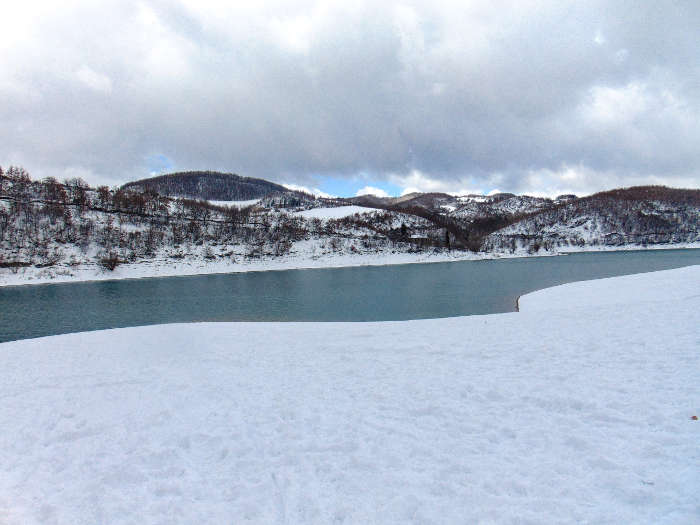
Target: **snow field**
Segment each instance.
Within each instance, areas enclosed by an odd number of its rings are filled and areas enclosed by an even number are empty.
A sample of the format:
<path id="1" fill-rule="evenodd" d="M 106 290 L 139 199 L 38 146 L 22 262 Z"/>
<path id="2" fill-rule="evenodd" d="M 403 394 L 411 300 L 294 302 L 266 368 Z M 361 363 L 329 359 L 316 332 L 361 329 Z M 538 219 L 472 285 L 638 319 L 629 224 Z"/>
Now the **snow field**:
<path id="1" fill-rule="evenodd" d="M 371 213 L 381 211 L 374 208 L 363 207 L 361 206 L 352 205 L 348 206 L 344 206 L 328 208 L 315 208 L 301 211 L 294 214 L 307 218 L 334 219 L 338 219 L 351 216 L 357 213 Z"/>
<path id="2" fill-rule="evenodd" d="M 700 426 L 689 418 L 700 413 L 700 331 L 700 265 L 681 269 L 563 285 L 521 297 L 521 313 L 388 323 L 212 323 L 152 326 L 76 334 L 0 344 L 0 427 L 0 523 L 473 523 L 695 523 L 700 517 L 697 495 L 700 491 Z"/>
<path id="3" fill-rule="evenodd" d="M 242 208 L 255 205 L 259 203 L 262 199 L 254 199 L 250 200 L 236 201 L 231 201 L 209 200 L 208 202 L 213 205 L 220 206 L 233 207 Z"/>

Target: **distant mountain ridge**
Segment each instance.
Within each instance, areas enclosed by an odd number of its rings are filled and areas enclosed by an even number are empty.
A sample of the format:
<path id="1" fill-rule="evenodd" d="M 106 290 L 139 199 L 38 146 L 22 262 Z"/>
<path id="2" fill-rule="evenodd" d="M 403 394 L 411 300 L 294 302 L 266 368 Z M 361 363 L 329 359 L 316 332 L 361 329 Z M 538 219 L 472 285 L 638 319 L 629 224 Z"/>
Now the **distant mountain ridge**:
<path id="1" fill-rule="evenodd" d="M 224 173 L 212 171 L 190 171 L 186 172 L 179 172 L 138 180 L 124 184 L 121 188 L 142 191 L 152 191 L 162 195 L 195 199 L 229 201 L 242 201 L 262 198 L 273 193 L 288 191 L 284 186 L 261 179 L 240 176 L 232 173 Z"/>
<path id="2" fill-rule="evenodd" d="M 381 197 L 369 195 L 347 198 L 323 198 L 291 190 L 269 181 L 213 172 L 201 171 L 171 174 L 126 184 L 123 188 L 152 191 L 163 195 L 215 201 L 260 199 L 259 206 L 271 212 L 285 212 L 320 207 L 333 207 L 351 204 L 373 208 L 395 214 L 407 214 L 429 221 L 435 230 L 448 231 L 452 245 L 477 251 L 498 252 L 553 250 L 572 247 L 695 243 L 700 239 L 700 190 L 647 186 L 615 189 L 583 197 L 561 195 L 554 199 L 507 193 L 456 196 L 444 193 L 413 193 L 398 197 Z"/>
<path id="3" fill-rule="evenodd" d="M 5 173 L 0 167 L 0 267 L 15 272 L 33 267 L 37 271 L 70 272 L 75 266 L 96 264 L 108 271 L 125 262 L 156 261 L 163 265 L 183 260 L 193 263 L 252 260 L 295 255 L 313 258 L 334 254 L 350 255 L 461 251 L 518 255 L 632 247 L 700 247 L 700 190 L 647 186 L 617 189 L 584 197 L 565 195 L 553 199 L 508 193 L 454 196 L 442 193 L 417 193 L 391 198 L 365 196 L 346 199 L 319 197 L 262 180 L 212 172 L 193 172 L 167 175 L 130 183 L 120 189 L 93 188 L 77 177 L 61 183 L 51 177 L 33 181 L 24 169 L 11 166 Z M 211 201 L 252 201 L 243 206 Z"/>

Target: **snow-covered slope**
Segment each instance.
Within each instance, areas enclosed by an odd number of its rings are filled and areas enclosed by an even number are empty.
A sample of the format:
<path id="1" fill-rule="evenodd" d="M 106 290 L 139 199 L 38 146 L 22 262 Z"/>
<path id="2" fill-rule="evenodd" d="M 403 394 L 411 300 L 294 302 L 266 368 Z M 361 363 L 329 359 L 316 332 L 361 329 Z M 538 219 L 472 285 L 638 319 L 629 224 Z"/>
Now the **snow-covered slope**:
<path id="1" fill-rule="evenodd" d="M 338 263 L 339 258 L 352 259 L 353 263 L 368 264 L 394 259 L 424 260 L 429 254 L 452 259 L 452 251 L 461 251 L 460 258 L 473 258 L 472 253 L 480 252 L 480 257 L 517 256 L 546 252 L 650 246 L 678 247 L 700 245 L 700 190 L 682 190 L 652 186 L 613 190 L 588 197 L 562 196 L 554 200 L 508 194 L 457 197 L 442 193 L 414 193 L 397 198 L 357 197 L 350 199 L 320 197 L 286 189 L 264 181 L 224 174 L 193 172 L 160 177 L 125 185 L 126 189 L 92 188 L 81 179 L 70 179 L 64 184 L 52 178 L 33 180 L 23 168 L 12 167 L 5 172 L 0 169 L 0 285 L 92 278 L 125 275 L 165 275 L 235 271 Z M 199 200 L 167 197 L 150 191 L 158 188 L 194 196 Z M 251 198 L 263 192 L 264 198 L 221 202 L 220 198 Z"/>
<path id="2" fill-rule="evenodd" d="M 560 250 L 568 247 L 641 245 L 695 243 L 700 242 L 700 192 L 687 192 L 689 198 L 685 202 L 680 199 L 684 196 L 679 190 L 651 187 L 649 198 L 630 198 L 625 194 L 646 189 L 617 190 L 570 202 L 534 215 L 494 232 L 486 238 L 483 246 L 485 250 L 501 251 L 511 249 L 526 248 L 538 245 L 550 250 Z"/>
<path id="3" fill-rule="evenodd" d="M 0 167 L 0 284 L 92 278 L 106 278 L 99 273 L 146 276 L 218 272 L 328 264 L 338 265 L 338 259 L 347 256 L 360 264 L 387 263 L 397 254 L 411 256 L 419 252 L 425 255 L 441 252 L 451 258 L 441 225 L 413 215 L 344 205 L 344 200 L 321 198 L 295 191 L 273 192 L 260 199 L 241 201 L 209 201 L 164 197 L 151 191 L 111 190 L 106 187 L 92 188 L 78 178 L 63 184 L 52 178 L 34 182 L 22 168 L 13 168 L 4 175 Z M 196 173 L 157 179 L 173 190 L 189 186 L 201 178 Z M 222 182 L 207 186 L 214 194 L 226 189 L 225 181 L 232 178 L 241 192 L 252 180 L 205 175 L 205 180 Z M 126 265 L 130 268 L 124 272 L 115 270 Z"/>
<path id="4" fill-rule="evenodd" d="M 698 329 L 700 325 L 700 266 L 683 269 L 565 285 L 520 298 L 521 313 L 393 323 L 217 323 L 156 326 L 78 334 L 0 344 L 0 428 L 0 521 L 4 524 L 65 523 L 536 523 L 695 523 L 698 517 L 700 423 L 690 418 L 700 412 Z"/>
<path id="5" fill-rule="evenodd" d="M 524 195 L 520 196 L 511 194 L 498 194 L 489 196 L 465 196 L 457 198 L 457 204 L 452 211 L 450 209 L 449 215 L 455 218 L 465 220 L 469 220 L 496 214 L 505 215 L 511 215 L 532 213 L 550 208 L 554 205 L 553 201 L 549 199 L 528 196 Z"/>
<path id="6" fill-rule="evenodd" d="M 307 218 L 334 219 L 343 218 L 359 213 L 372 213 L 378 211 L 374 208 L 370 208 L 352 205 L 350 206 L 343 206 L 328 208 L 315 208 L 302 211 L 297 213 L 297 215 Z"/>
<path id="7" fill-rule="evenodd" d="M 231 207 L 232 206 L 238 208 L 242 208 L 246 207 L 253 206 L 259 203 L 261 199 L 251 199 L 253 200 L 237 201 L 221 201 L 213 200 L 207 201 L 211 204 L 217 206 Z"/>

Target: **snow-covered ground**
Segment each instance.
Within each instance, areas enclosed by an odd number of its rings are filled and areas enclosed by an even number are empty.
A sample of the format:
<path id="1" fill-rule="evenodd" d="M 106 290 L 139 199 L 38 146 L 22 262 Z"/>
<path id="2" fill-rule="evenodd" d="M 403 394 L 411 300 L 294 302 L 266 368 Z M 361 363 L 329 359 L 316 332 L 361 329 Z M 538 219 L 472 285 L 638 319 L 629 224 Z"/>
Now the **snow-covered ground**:
<path id="1" fill-rule="evenodd" d="M 257 271 L 268 271 L 311 268 L 335 268 L 340 267 L 441 262 L 536 256 L 554 256 L 560 254 L 594 251 L 621 251 L 647 249 L 700 249 L 700 243 L 688 243 L 672 245 L 658 245 L 643 247 L 636 245 L 584 247 L 563 247 L 554 252 L 541 251 L 533 255 L 524 250 L 509 253 L 435 252 L 414 253 L 385 251 L 374 253 L 321 253 L 317 241 L 300 241 L 295 244 L 291 255 L 250 259 L 240 256 L 234 260 L 228 259 L 210 260 L 200 255 L 179 260 L 165 257 L 156 257 L 151 260 L 122 264 L 112 271 L 108 271 L 96 263 L 68 266 L 64 265 L 46 268 L 29 267 L 16 269 L 0 268 L 0 287 L 5 286 L 104 280 L 195 275 Z"/>
<path id="2" fill-rule="evenodd" d="M 353 205 L 348 206 L 344 206 L 328 208 L 315 208 L 301 211 L 295 214 L 307 218 L 334 219 L 338 219 L 350 216 L 359 213 L 373 213 L 378 211 L 377 209 Z"/>
<path id="3" fill-rule="evenodd" d="M 209 200 L 208 203 L 218 206 L 222 206 L 242 208 L 255 205 L 259 203 L 262 199 L 251 199 L 253 200 L 235 201 L 227 201 Z"/>
<path id="4" fill-rule="evenodd" d="M 302 241 L 295 244 L 295 252 L 289 255 L 256 259 L 246 259 L 239 256 L 234 262 L 230 259 L 207 260 L 203 257 L 176 260 L 165 258 L 156 258 L 146 261 L 122 264 L 112 271 L 106 270 L 96 263 L 69 267 L 37 268 L 33 267 L 21 268 L 16 271 L 0 268 L 0 286 L 23 285 L 102 280 L 176 276 L 257 271 L 266 271 L 311 268 L 329 268 L 359 266 L 438 262 L 485 259 L 483 255 L 468 252 L 410 253 L 402 252 L 354 253 L 321 253 L 317 251 L 318 243 Z"/>
<path id="5" fill-rule="evenodd" d="M 418 321 L 378 323 L 217 323 L 151 326 L 68 335 L 0 344 L 0 523 L 162 523 L 697 523 L 700 519 L 700 423 L 690 418 L 700 414 L 700 265 L 675 270 L 569 284 L 521 297 L 519 313 Z"/>

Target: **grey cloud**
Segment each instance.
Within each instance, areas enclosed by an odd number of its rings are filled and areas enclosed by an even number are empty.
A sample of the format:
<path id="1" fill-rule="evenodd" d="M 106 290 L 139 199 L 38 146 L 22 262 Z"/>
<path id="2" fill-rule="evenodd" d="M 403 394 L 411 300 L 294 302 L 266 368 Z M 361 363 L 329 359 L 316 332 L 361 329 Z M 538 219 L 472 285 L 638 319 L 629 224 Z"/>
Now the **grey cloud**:
<path id="1" fill-rule="evenodd" d="M 489 7 L 463 7 L 462 3 L 362 6 L 307 2 L 290 7 L 264 3 L 255 9 L 213 7 L 208 11 L 184 3 L 157 1 L 86 4 L 38 16 L 32 32 L 0 48 L 0 164 L 21 163 L 39 176 L 77 170 L 97 179 L 116 183 L 148 174 L 148 158 L 162 153 L 180 169 L 209 168 L 310 185 L 314 174 L 352 177 L 367 172 L 376 180 L 408 181 L 415 172 L 446 189 L 464 186 L 520 191 L 592 191 L 612 186 L 652 182 L 700 186 L 700 37 L 700 8 L 693 2 L 539 2 L 498 2 Z"/>

